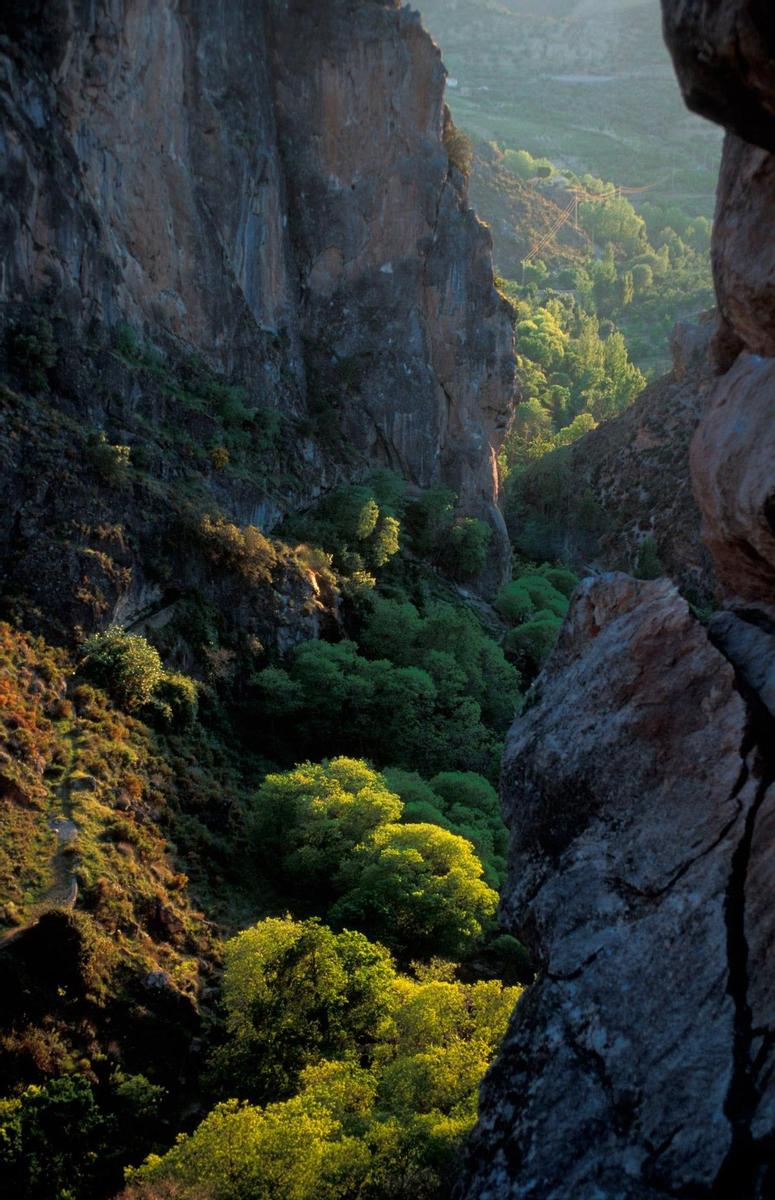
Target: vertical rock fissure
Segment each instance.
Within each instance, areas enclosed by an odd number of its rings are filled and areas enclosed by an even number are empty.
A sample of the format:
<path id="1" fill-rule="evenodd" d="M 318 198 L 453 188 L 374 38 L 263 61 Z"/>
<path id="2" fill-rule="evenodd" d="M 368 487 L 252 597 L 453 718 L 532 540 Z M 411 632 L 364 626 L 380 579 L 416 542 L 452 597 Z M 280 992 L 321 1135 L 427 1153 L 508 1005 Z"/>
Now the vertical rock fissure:
<path id="1" fill-rule="evenodd" d="M 773 770 L 767 769 L 746 815 L 743 833 L 732 857 L 725 903 L 728 975 L 727 992 L 734 1004 L 733 1071 L 725 1103 L 725 1113 L 730 1123 L 732 1136 L 730 1148 L 720 1169 L 712 1195 L 719 1200 L 726 1200 L 733 1195 L 739 1200 L 752 1200 L 757 1195 L 756 1184 L 760 1164 L 751 1128 L 759 1097 L 756 1081 L 756 1066 L 753 1053 L 754 1035 L 752 1013 L 749 1002 L 748 943 L 745 928 L 746 906 L 746 885 L 757 817 L 773 778 Z"/>

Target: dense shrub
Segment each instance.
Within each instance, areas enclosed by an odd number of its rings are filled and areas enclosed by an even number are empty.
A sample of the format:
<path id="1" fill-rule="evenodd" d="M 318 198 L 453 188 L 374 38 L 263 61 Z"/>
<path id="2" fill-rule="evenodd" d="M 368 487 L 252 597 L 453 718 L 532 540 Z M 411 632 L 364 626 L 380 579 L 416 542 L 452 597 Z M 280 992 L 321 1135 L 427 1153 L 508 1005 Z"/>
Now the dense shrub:
<path id="1" fill-rule="evenodd" d="M 654 580 L 665 574 L 664 567 L 660 559 L 656 541 L 652 535 L 648 535 L 640 545 L 633 570 L 635 577 L 644 580 Z"/>
<path id="2" fill-rule="evenodd" d="M 129 467 L 131 463 L 131 449 L 128 445 L 114 444 L 109 443 L 106 434 L 101 431 L 91 436 L 87 444 L 87 455 L 98 476 L 103 482 L 114 485 L 120 484 L 126 480 Z"/>
<path id="3" fill-rule="evenodd" d="M 132 361 L 140 357 L 141 349 L 138 337 L 134 329 L 127 322 L 118 322 L 113 330 L 113 344 L 116 351 L 125 359 Z"/>
<path id="4" fill-rule="evenodd" d="M 57 364 L 57 349 L 53 334 L 53 328 L 49 319 L 43 316 L 34 316 L 28 322 L 17 327 L 11 331 L 9 339 L 10 358 L 14 370 L 33 391 L 40 391 L 48 386 L 48 371 Z"/>
<path id="5" fill-rule="evenodd" d="M 240 575 L 249 583 L 255 585 L 271 583 L 273 571 L 278 561 L 278 552 L 272 543 L 257 527 L 250 525 L 239 527 L 219 515 L 205 515 L 200 522 L 198 533 L 206 551 L 214 562 Z"/>
<path id="6" fill-rule="evenodd" d="M 480 574 L 486 563 L 488 551 L 492 536 L 492 531 L 488 525 L 477 518 L 459 517 L 454 522 L 448 533 L 446 544 L 440 554 L 441 562 L 453 577 L 462 580 L 469 580 Z"/>
<path id="7" fill-rule="evenodd" d="M 439 485 L 426 490 L 407 504 L 405 518 L 405 522 L 412 550 L 421 558 L 432 559 L 443 547 L 445 538 L 453 523 L 456 499 L 455 493 Z"/>
<path id="8" fill-rule="evenodd" d="M 288 772 L 268 775 L 258 792 L 253 811 L 251 836 L 256 851 L 273 873 L 279 873 L 294 891 L 308 892 L 320 900 L 330 893 L 333 879 L 344 860 L 381 825 L 397 820 L 401 810 L 400 798 L 388 790 L 383 777 L 359 760 L 337 758 L 328 763 L 305 763 Z"/>
<path id="9" fill-rule="evenodd" d="M 445 125 L 443 137 L 443 143 L 451 165 L 467 176 L 470 172 L 473 158 L 473 146 L 469 135 L 457 128 L 450 118 Z"/>
<path id="10" fill-rule="evenodd" d="M 139 708 L 150 700 L 164 673 L 159 653 L 141 636 L 129 633 L 117 625 L 102 633 L 95 634 L 84 643 L 80 670 L 84 676 L 105 689 L 120 706 L 130 710 Z"/>
<path id="11" fill-rule="evenodd" d="M 415 773 L 388 768 L 384 773 L 387 784 L 404 802 L 402 821 L 435 824 L 471 842 L 484 869 L 484 877 L 489 886 L 498 887 L 504 878 L 507 832 L 502 820 L 497 792 L 488 780 L 473 772 L 442 772 L 427 782 Z"/>
<path id="12" fill-rule="evenodd" d="M 477 621 L 464 610 L 446 605 L 433 606 L 425 620 L 418 620 L 416 639 L 408 648 L 402 641 L 401 604 L 382 600 L 376 610 L 385 616 L 380 634 L 374 629 L 367 640 L 370 655 L 392 652 L 399 662 L 362 656 L 353 642 L 306 642 L 295 648 L 285 668 L 271 666 L 256 674 L 251 700 L 243 704 L 243 719 L 253 728 L 256 722 L 270 735 L 273 756 L 321 758 L 332 751 L 431 774 L 445 766 L 496 774 L 499 740 L 513 717 L 519 698 L 517 673 L 498 646 L 484 635 Z M 395 637 L 386 631 L 391 624 L 398 631 Z"/>
<path id="13" fill-rule="evenodd" d="M 368 483 L 354 484 L 339 488 L 326 498 L 311 513 L 289 519 L 285 527 L 288 535 L 319 546 L 331 555 L 334 565 L 345 574 L 349 575 L 381 569 L 399 552 L 400 544 L 403 485 L 387 472 L 378 472 Z"/>
<path id="14" fill-rule="evenodd" d="M 335 881 L 341 896 L 329 910 L 328 919 L 337 928 L 354 925 L 390 947 L 403 958 L 428 958 L 435 953 L 452 957 L 463 951 L 468 943 L 481 935 L 494 915 L 498 896 L 482 879 L 483 870 L 470 842 L 434 824 L 383 824 L 342 863 Z"/>
<path id="15" fill-rule="evenodd" d="M 304 764 L 291 771 L 268 776 L 256 797 L 251 824 L 251 842 L 265 869 L 295 895 L 309 897 L 321 911 L 328 905 L 328 919 L 337 927 L 358 927 L 404 956 L 454 953 L 483 930 L 494 911 L 497 897 L 481 878 L 483 871 L 470 842 L 435 823 L 397 824 L 403 806 L 399 796 L 388 790 L 385 778 L 360 761 L 340 758 L 324 764 Z M 486 781 L 462 780 L 480 799 L 485 795 Z M 453 777 L 440 777 L 443 782 L 454 791 Z"/>
<path id="16" fill-rule="evenodd" d="M 539 615 L 509 631 L 504 642 L 506 648 L 522 666 L 525 672 L 532 675 L 538 671 L 556 643 L 561 626 L 560 619 L 550 614 Z"/>
<path id="17" fill-rule="evenodd" d="M 118 706 L 135 713 L 160 730 L 167 732 L 184 732 L 190 730 L 197 718 L 199 695 L 196 682 L 183 674 L 165 672 L 158 651 L 142 637 L 115 626 L 102 633 L 95 634 L 84 643 L 80 671 L 83 676 L 105 689 Z"/>
<path id="18" fill-rule="evenodd" d="M 140 1075 L 130 1076 L 115 1072 L 108 1086 L 97 1087 L 82 1075 L 66 1075 L 23 1091 L 18 1097 L 0 1101 L 0 1189 L 4 1195 L 32 1200 L 66 1200 L 71 1196 L 90 1197 L 113 1194 L 120 1181 L 122 1164 L 148 1144 L 153 1127 L 158 1125 L 158 1112 L 163 1090 Z"/>
<path id="19" fill-rule="evenodd" d="M 564 616 L 568 608 L 568 601 L 565 595 L 554 587 L 547 577 L 539 575 L 526 574 L 500 588 L 496 601 L 496 608 L 503 617 L 513 623 L 521 621 L 537 611 L 546 610 L 558 617 Z"/>
<path id="20" fill-rule="evenodd" d="M 428 673 L 414 666 L 398 667 L 385 660 L 370 661 L 360 656 L 354 644 L 345 642 L 336 645 L 315 642 L 304 644 L 294 651 L 291 676 L 302 688 L 305 703 L 299 714 L 304 724 L 302 736 L 318 746 L 337 745 L 381 763 L 395 757 L 408 762 L 425 761 L 436 752 L 436 743 L 445 736 L 437 718 L 437 688 Z"/>
<path id="21" fill-rule="evenodd" d="M 337 935 L 314 919 L 297 923 L 288 918 L 266 920 L 234 937 L 225 948 L 224 1000 L 229 1041 L 214 1059 L 214 1073 L 227 1087 L 238 1086 L 240 1096 L 261 1101 L 290 1095 L 296 1088 L 301 1070 L 320 1059 L 363 1054 L 384 1035 L 394 1001 L 391 986 L 395 974 L 389 954 L 380 946 L 370 944 L 362 934 L 346 931 Z"/>
<path id="22" fill-rule="evenodd" d="M 154 705 L 154 718 L 161 723 L 163 728 L 176 732 L 184 732 L 191 729 L 197 718 L 199 697 L 196 683 L 190 677 L 177 673 L 165 673 L 155 688 L 151 703 Z"/>

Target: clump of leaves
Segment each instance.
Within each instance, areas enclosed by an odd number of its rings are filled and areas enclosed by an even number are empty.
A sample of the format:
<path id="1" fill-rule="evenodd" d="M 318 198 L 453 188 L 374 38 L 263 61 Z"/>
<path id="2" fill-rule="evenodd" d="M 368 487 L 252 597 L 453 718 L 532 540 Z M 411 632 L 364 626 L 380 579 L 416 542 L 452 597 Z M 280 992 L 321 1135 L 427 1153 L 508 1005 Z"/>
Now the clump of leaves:
<path id="1" fill-rule="evenodd" d="M 254 584 L 271 583 L 273 570 L 278 563 L 278 554 L 272 543 L 255 525 L 241 527 L 229 522 L 223 516 L 207 514 L 202 518 L 198 533 L 209 555 L 213 561 L 243 576 L 247 582 Z"/>
<path id="2" fill-rule="evenodd" d="M 138 358 L 140 354 L 140 345 L 136 333 L 127 322 L 119 322 L 113 330 L 113 342 L 115 350 L 125 359 L 132 361 Z"/>
<path id="3" fill-rule="evenodd" d="M 99 431 L 90 437 L 87 450 L 89 459 L 97 474 L 103 482 L 113 485 L 121 484 L 126 480 L 131 461 L 131 448 L 127 445 L 110 443 L 104 431 Z"/>
<path id="4" fill-rule="evenodd" d="M 451 165 L 459 170 L 467 177 L 470 173 L 473 156 L 473 147 L 470 137 L 464 132 L 456 127 L 450 118 L 446 123 L 443 136 L 443 143 Z"/>
<path id="5" fill-rule="evenodd" d="M 114 626 L 103 632 L 95 634 L 84 643 L 81 671 L 88 679 L 105 689 L 120 706 L 128 710 L 138 709 L 151 700 L 155 689 L 164 676 L 164 669 L 158 652 L 142 636 L 129 633 L 120 627 Z"/>
<path id="6" fill-rule="evenodd" d="M 653 536 L 649 534 L 641 543 L 633 570 L 635 577 L 642 580 L 654 580 L 664 575 L 664 567 L 659 556 L 657 544 Z"/>
<path id="7" fill-rule="evenodd" d="M 33 391 L 41 391 L 48 386 L 48 371 L 56 365 L 57 353 L 51 322 L 45 316 L 35 316 L 28 322 L 12 331 L 10 342 L 11 359 L 14 369 Z"/>

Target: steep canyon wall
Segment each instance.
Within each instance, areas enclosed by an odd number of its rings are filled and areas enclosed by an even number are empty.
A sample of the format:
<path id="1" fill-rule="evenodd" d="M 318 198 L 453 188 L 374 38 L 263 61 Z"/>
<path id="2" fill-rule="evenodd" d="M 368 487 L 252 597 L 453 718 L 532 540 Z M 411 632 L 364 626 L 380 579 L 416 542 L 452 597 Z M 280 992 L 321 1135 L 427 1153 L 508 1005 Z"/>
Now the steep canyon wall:
<path id="1" fill-rule="evenodd" d="M 663 0 L 667 39 L 688 104 L 728 127 L 712 252 L 721 315 L 711 351 L 715 369 L 691 447 L 690 477 L 725 606 L 703 628 L 668 581 L 639 583 L 617 573 L 586 581 L 578 591 L 558 645 L 508 740 L 503 776 L 504 807 L 511 827 L 510 873 L 503 906 L 505 922 L 528 940 L 539 964 L 538 980 L 518 1009 L 499 1060 L 484 1083 L 481 1120 L 459 1194 L 479 1200 L 706 1197 L 765 1200 L 775 1189 L 775 920 L 773 912 L 775 600 L 774 265 L 773 254 L 775 115 L 775 25 L 770 6 L 751 0 Z"/>
<path id="2" fill-rule="evenodd" d="M 123 376 L 109 350 L 119 322 L 172 359 L 194 355 L 245 389 L 249 403 L 302 421 L 326 405 L 333 410 L 338 445 L 314 435 L 297 440 L 265 489 L 244 481 L 230 491 L 218 478 L 207 482 L 220 509 L 266 526 L 342 480 L 357 478 L 374 466 L 388 466 L 419 487 L 441 482 L 458 492 L 462 512 L 487 519 L 495 532 L 486 580 L 495 585 L 507 567 L 508 545 L 497 505 L 494 455 L 507 425 L 514 387 L 513 335 L 508 310 L 493 287 L 490 237 L 467 204 L 465 179 L 445 151 L 444 67 L 418 16 L 394 0 L 339 0 L 322 6 L 309 0 L 98 0 L 58 0 L 11 7 L 0 18 L 0 315 L 10 329 L 34 305 L 52 318 L 59 345 L 58 367 L 48 376 L 56 405 L 84 428 L 108 429 L 132 446 L 141 439 L 136 416 L 146 406 L 156 424 L 185 425 L 191 418 L 147 375 Z M 33 512 L 46 524 L 48 499 L 25 482 L 40 471 L 19 446 L 3 446 L 6 510 Z M 0 559 L 17 562 L 36 532 L 0 519 Z M 143 591 L 141 554 L 130 565 L 135 584 L 103 617 L 129 612 Z M 278 480 L 291 469 L 302 482 L 291 491 Z"/>

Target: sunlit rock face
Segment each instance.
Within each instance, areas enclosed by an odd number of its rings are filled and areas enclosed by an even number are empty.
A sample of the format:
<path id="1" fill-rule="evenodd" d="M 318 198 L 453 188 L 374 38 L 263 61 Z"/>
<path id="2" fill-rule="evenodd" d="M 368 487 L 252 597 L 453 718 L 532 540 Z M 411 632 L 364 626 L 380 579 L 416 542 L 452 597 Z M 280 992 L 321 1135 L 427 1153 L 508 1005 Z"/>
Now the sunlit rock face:
<path id="1" fill-rule="evenodd" d="M 775 423 L 772 416 L 775 397 L 775 359 L 744 353 L 718 383 L 692 443 L 691 464 L 695 492 L 703 517 L 704 536 L 715 564 L 716 574 L 727 597 L 768 606 L 775 604 Z"/>
<path id="2" fill-rule="evenodd" d="M 483 1084 L 481 1116 L 458 1195 L 479 1200 L 608 1200 L 652 1200 L 673 1196 L 768 1200 L 775 1192 L 775 843 L 775 447 L 772 434 L 775 393 L 775 295 L 772 284 L 775 13 L 770 5 L 743 0 L 663 0 L 666 34 L 689 105 L 728 127 L 712 250 L 721 318 L 711 355 L 718 376 L 708 390 L 691 447 L 689 471 L 723 607 L 704 627 L 667 580 L 641 584 L 618 574 L 584 582 L 575 596 L 557 650 L 538 679 L 508 739 L 501 792 L 511 831 L 510 870 L 502 908 L 505 925 L 524 936 L 535 952 L 538 979 L 516 1014 L 499 1058 Z"/>
<path id="3" fill-rule="evenodd" d="M 332 358 L 350 364 L 357 381 L 357 398 L 346 406 L 345 425 L 354 443 L 406 476 L 426 484 L 440 476 L 459 493 L 467 510 L 496 522 L 496 543 L 506 550 L 502 524 L 491 504 L 496 477 L 492 450 L 504 436 L 514 387 L 513 336 L 508 311 L 492 287 L 491 235 L 468 208 L 464 178 L 450 163 L 442 142 L 444 68 L 417 14 L 390 4 L 343 2 L 323 6 L 303 0 L 273 6 L 272 38 L 278 122 L 289 202 L 289 218 L 301 286 L 301 322 L 316 365 L 323 369 Z M 502 557 L 494 574 L 508 566 Z"/>
<path id="4" fill-rule="evenodd" d="M 2 68 L 0 166 L 3 177 L 0 303 L 46 298 L 85 335 L 93 324 L 126 321 L 150 338 L 171 337 L 247 383 L 263 402 L 302 414 L 321 387 L 337 390 L 343 430 L 365 465 L 387 465 L 421 486 L 441 481 L 458 491 L 464 511 L 488 519 L 496 533 L 489 574 L 498 581 L 509 557 L 495 502 L 497 487 L 493 456 L 506 430 L 514 388 L 514 348 L 509 312 L 493 287 L 490 236 L 467 205 L 465 181 L 444 150 L 444 71 L 438 51 L 414 15 L 393 0 L 337 0 L 323 5 L 305 0 L 188 0 L 101 0 L 88 6 L 59 0 L 0 16 Z"/>

